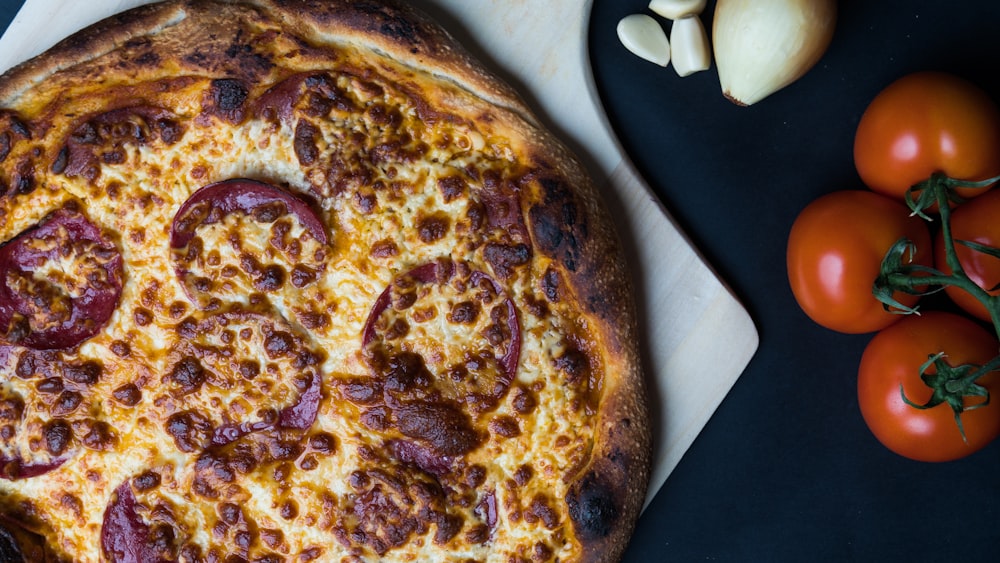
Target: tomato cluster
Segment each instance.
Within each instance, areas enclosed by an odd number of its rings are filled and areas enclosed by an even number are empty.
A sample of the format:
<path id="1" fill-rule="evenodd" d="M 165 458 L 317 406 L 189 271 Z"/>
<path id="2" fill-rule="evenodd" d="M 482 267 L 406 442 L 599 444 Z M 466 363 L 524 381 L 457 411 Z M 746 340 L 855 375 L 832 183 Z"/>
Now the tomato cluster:
<path id="1" fill-rule="evenodd" d="M 860 120 L 855 136 L 854 162 L 867 189 L 836 191 L 811 202 L 796 219 L 789 234 L 787 253 L 788 276 L 793 295 L 804 312 L 818 324 L 841 333 L 876 333 L 865 349 L 858 371 L 859 408 L 871 432 L 889 449 L 908 458 L 924 461 L 947 461 L 970 455 L 1000 436 L 1000 403 L 988 399 L 1000 389 L 1000 296 L 1000 263 L 1000 192 L 989 185 L 1000 173 L 1000 109 L 982 89 L 962 78 L 939 72 L 919 72 L 897 79 L 874 98 Z M 915 310 L 923 294 L 942 288 L 964 313 Z M 992 323 L 992 332 L 981 321 Z"/>

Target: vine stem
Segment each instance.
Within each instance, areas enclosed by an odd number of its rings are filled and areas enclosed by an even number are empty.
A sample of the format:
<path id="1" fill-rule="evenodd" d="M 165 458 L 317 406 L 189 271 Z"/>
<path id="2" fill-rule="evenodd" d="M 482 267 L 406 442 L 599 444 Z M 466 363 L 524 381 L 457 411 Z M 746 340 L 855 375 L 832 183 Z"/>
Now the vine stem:
<path id="1" fill-rule="evenodd" d="M 933 174 L 930 178 L 911 187 L 905 195 L 906 202 L 914 215 L 928 221 L 933 221 L 926 211 L 936 204 L 945 252 L 945 260 L 951 274 L 924 265 L 912 264 L 913 242 L 902 238 L 887 253 L 882 263 L 880 274 L 873 286 L 873 293 L 889 311 L 894 308 L 909 314 L 917 313 L 916 308 L 902 306 L 892 295 L 896 291 L 912 294 L 927 294 L 951 285 L 967 292 L 983 304 L 989 313 L 995 334 L 1000 340 L 1000 296 L 992 295 L 969 277 L 959 260 L 951 224 L 952 204 L 961 204 L 964 200 L 954 191 L 958 188 L 988 188 L 1000 180 L 1000 176 L 977 182 L 965 182 L 947 177 L 941 174 Z M 947 403 L 953 410 L 956 422 L 964 440 L 966 438 L 960 415 L 965 411 L 987 405 L 990 400 L 989 390 L 977 383 L 978 379 L 989 373 L 1000 370 L 1000 349 L 998 355 L 983 365 L 952 366 L 945 361 L 945 350 L 930 354 L 929 359 L 920 369 L 922 381 L 933 390 L 931 398 L 922 405 L 911 402 L 900 387 L 901 397 L 905 403 L 915 408 L 924 409 Z M 958 241 L 976 252 L 982 252 L 1000 260 L 1000 250 L 966 241 Z M 965 405 L 968 397 L 979 397 L 985 399 Z M 933 364 L 936 373 L 926 373 Z"/>
<path id="2" fill-rule="evenodd" d="M 952 210 L 949 199 L 949 189 L 959 187 L 971 187 L 984 188 L 992 185 L 1000 180 L 1000 176 L 972 184 L 959 184 L 955 180 L 943 177 L 939 178 L 943 186 L 936 189 L 934 195 L 938 205 L 942 234 L 945 250 L 946 262 L 953 275 L 950 285 L 959 287 L 972 295 L 983 304 L 989 313 L 995 334 L 1000 338 L 1000 301 L 968 277 L 958 257 L 952 232 L 951 219 Z"/>

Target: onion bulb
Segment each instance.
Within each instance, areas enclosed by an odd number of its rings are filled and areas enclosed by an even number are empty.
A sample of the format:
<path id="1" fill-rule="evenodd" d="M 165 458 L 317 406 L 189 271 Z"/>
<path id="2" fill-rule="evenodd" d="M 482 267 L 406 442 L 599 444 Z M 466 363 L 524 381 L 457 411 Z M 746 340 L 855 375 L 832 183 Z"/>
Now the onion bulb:
<path id="1" fill-rule="evenodd" d="M 836 22 L 836 0 L 717 0 L 713 23 L 714 54 L 724 96 L 739 105 L 750 106 L 799 79 L 820 60 L 831 42 Z"/>

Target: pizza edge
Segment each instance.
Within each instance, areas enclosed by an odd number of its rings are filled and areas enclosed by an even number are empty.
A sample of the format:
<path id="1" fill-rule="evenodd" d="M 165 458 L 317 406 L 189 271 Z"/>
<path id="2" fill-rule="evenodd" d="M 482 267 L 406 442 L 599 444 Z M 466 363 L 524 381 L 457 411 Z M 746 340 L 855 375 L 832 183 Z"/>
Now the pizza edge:
<path id="1" fill-rule="evenodd" d="M 589 328 L 605 348 L 606 367 L 598 426 L 590 465 L 579 471 L 567 500 L 577 535 L 583 545 L 585 561 L 613 561 L 621 559 L 646 496 L 651 462 L 651 434 L 645 383 L 637 344 L 638 326 L 631 279 L 613 223 L 591 178 L 565 144 L 538 125 L 539 121 L 513 88 L 499 79 L 470 54 L 447 31 L 417 9 L 392 2 L 364 2 L 300 0 L 254 0 L 245 2 L 300 35 L 320 44 L 347 41 L 374 49 L 417 71 L 459 86 L 495 108 L 488 113 L 492 125 L 526 141 L 519 149 L 547 175 L 529 208 L 523 210 L 534 247 L 558 264 L 575 302 L 597 323 Z M 205 23 L 215 25 L 215 19 L 207 17 L 212 0 L 193 0 L 144 5 L 95 23 L 62 41 L 48 51 L 7 71 L 0 79 L 0 106 L 7 106 L 56 73 L 98 57 L 114 57 L 114 51 L 128 40 L 148 36 L 182 21 L 205 16 Z M 479 107 L 467 109 L 471 120 L 482 118 Z M 576 219 L 571 225 L 564 221 L 568 209 Z"/>

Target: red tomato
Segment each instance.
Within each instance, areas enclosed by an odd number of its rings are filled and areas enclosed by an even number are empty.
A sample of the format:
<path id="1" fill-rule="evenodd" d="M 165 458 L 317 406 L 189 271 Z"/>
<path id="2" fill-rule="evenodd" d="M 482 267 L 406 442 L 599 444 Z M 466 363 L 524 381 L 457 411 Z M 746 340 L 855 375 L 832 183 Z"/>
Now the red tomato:
<path id="1" fill-rule="evenodd" d="M 956 208 L 951 215 L 952 238 L 957 241 L 961 239 L 1000 249 L 1000 191 L 991 190 L 981 196 L 966 202 Z M 1000 284 L 1000 259 L 971 249 L 966 246 L 955 243 L 956 254 L 965 272 L 971 280 L 981 287 L 989 290 Z M 991 321 L 990 314 L 982 303 L 965 290 L 952 286 L 946 286 L 945 290 L 949 297 L 964 310 L 981 319 Z M 935 265 L 940 271 L 951 274 L 952 270 L 946 263 L 943 237 L 939 232 L 935 245 Z M 1000 294 L 1000 290 L 991 290 L 991 294 Z"/>
<path id="2" fill-rule="evenodd" d="M 936 171 L 960 180 L 977 181 L 1000 175 L 1000 109 L 984 91 L 970 82 L 949 74 L 934 72 L 919 72 L 902 77 L 888 86 L 875 97 L 861 117 L 856 133 L 854 149 L 855 166 L 864 183 L 874 191 L 899 198 L 913 185 L 927 179 Z M 969 197 L 983 190 L 959 189 L 958 194 Z"/>
<path id="3" fill-rule="evenodd" d="M 993 372 L 977 380 L 990 391 L 992 399 L 987 406 L 963 412 L 961 418 L 967 442 L 963 438 L 950 406 L 944 403 L 923 410 L 904 403 L 901 392 L 913 403 L 924 404 L 930 399 L 932 391 L 920 378 L 920 368 L 933 353 L 944 352 L 947 356 L 947 363 L 953 367 L 965 364 L 984 364 L 996 356 L 1000 345 L 995 336 L 971 319 L 951 313 L 933 311 L 917 316 L 909 316 L 876 334 L 864 351 L 859 367 L 858 390 L 859 407 L 866 423 L 877 439 L 890 450 L 911 459 L 932 462 L 954 460 L 978 451 L 1000 435 L 1000 374 Z M 964 400 L 966 406 L 982 402 L 982 396 Z M 926 372 L 937 373 L 932 365 Z"/>
<path id="4" fill-rule="evenodd" d="M 898 320 L 900 316 L 884 310 L 883 306 L 872 294 L 873 283 L 879 274 L 881 262 L 892 245 L 904 236 L 917 244 L 915 262 L 930 266 L 932 253 L 929 231 L 922 219 L 911 217 L 905 205 L 886 197 L 866 190 L 846 190 L 831 193 L 821 197 L 807 206 L 796 219 L 790 232 L 786 257 L 789 282 L 798 304 L 811 319 L 822 326 L 844 333 L 864 333 L 876 331 Z M 897 292 L 896 299 L 907 306 L 913 306 L 919 298 Z"/>

